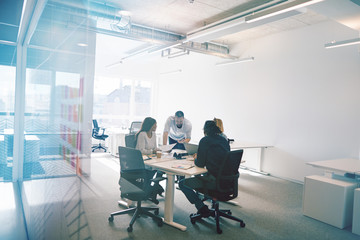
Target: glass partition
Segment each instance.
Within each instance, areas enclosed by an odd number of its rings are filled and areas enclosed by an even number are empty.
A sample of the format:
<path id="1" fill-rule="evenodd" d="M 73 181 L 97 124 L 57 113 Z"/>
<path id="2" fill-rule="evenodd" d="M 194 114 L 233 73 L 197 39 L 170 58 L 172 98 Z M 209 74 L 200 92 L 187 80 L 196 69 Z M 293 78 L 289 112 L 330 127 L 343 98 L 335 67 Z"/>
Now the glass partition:
<path id="1" fill-rule="evenodd" d="M 0 92 L 0 182 L 5 181 L 12 181 L 13 147 L 13 143 L 14 139 L 13 137 L 14 115 L 15 88 L 15 83 L 16 71 L 15 67 L 10 66 L 0 65 L 0 87 L 1 85 Z"/>
<path id="2" fill-rule="evenodd" d="M 95 48 L 95 39 L 96 33 L 87 30 L 96 25 L 96 21 L 88 16 L 88 1 L 77 1 L 64 0 L 62 1 L 47 1 L 27 47 L 24 116 L 23 114 L 24 133 L 22 175 L 23 180 L 20 184 L 22 201 L 29 239 L 69 239 L 75 236 L 82 239 L 84 228 L 80 227 L 84 222 L 85 213 L 78 215 L 82 209 L 80 191 L 81 180 L 78 176 L 85 176 L 90 174 L 92 114 Z M 60 227 L 59 223 L 67 223 Z"/>

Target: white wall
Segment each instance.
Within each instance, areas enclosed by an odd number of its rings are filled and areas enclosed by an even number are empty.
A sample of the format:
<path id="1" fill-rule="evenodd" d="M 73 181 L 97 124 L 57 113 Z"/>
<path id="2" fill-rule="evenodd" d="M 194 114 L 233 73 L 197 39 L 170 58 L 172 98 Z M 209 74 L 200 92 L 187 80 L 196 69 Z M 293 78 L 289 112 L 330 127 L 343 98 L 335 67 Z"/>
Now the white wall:
<path id="1" fill-rule="evenodd" d="M 227 136 L 238 140 L 268 144 L 276 147 L 267 150 L 263 166 L 263 170 L 280 177 L 302 181 L 304 176 L 314 173 L 316 171 L 305 164 L 307 162 L 346 157 L 359 157 L 360 83 L 360 56 L 357 45 L 334 49 L 325 49 L 324 44 L 334 39 L 339 40 L 355 38 L 358 33 L 335 22 L 324 22 L 319 24 L 266 37 L 239 45 L 232 54 L 241 53 L 241 57 L 254 56 L 256 61 L 222 67 L 213 65 L 222 59 L 192 53 L 188 56 L 166 60 L 159 65 L 160 71 L 166 72 L 176 69 L 183 69 L 180 73 L 160 75 L 159 80 L 156 118 L 158 119 L 159 132 L 163 130 L 164 120 L 178 110 L 183 110 L 186 116 L 193 124 L 193 140 L 198 141 L 202 136 L 203 121 L 217 117 L 223 119 Z"/>

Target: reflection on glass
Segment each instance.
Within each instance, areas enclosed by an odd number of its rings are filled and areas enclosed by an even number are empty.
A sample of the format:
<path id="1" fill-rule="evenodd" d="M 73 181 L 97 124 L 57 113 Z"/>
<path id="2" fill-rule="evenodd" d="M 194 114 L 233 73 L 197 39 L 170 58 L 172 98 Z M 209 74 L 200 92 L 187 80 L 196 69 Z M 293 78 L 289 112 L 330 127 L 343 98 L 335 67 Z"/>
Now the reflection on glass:
<path id="1" fill-rule="evenodd" d="M 93 79 L 95 43 L 96 33 L 86 30 L 96 25 L 96 20 L 88 17 L 89 2 L 64 0 L 62 1 L 47 1 L 27 48 L 26 63 L 25 103 L 24 126 L 24 146 L 23 181 L 19 183 L 27 230 L 29 239 L 87 239 L 91 236 L 81 199 L 80 176 L 90 174 L 91 132 Z"/>
<path id="2" fill-rule="evenodd" d="M 0 83 L 1 87 L 0 94 L 0 181 L 12 181 L 12 169 L 13 147 L 13 133 L 12 129 L 14 128 L 14 111 L 15 89 L 15 67 L 7 66 L 0 66 Z"/>
<path id="3" fill-rule="evenodd" d="M 80 86 L 81 80 L 80 74 L 59 72 L 34 69 L 27 69 L 26 97 L 25 120 L 24 153 L 24 162 L 23 175 L 24 179 L 29 179 L 59 176 L 67 176 L 76 174 L 76 169 L 81 149 L 81 139 L 80 124 L 82 121 L 82 106 L 81 99 L 82 95 Z"/>

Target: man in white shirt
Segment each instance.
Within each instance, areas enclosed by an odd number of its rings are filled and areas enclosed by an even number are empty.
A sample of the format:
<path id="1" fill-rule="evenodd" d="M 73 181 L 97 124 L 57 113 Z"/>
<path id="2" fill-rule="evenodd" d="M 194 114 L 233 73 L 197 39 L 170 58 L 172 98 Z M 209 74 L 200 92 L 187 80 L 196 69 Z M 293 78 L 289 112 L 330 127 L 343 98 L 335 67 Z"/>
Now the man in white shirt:
<path id="1" fill-rule="evenodd" d="M 171 116 L 166 120 L 163 136 L 163 145 L 166 145 L 168 140 L 169 140 L 169 144 L 171 144 L 176 143 L 176 144 L 173 149 L 185 149 L 185 148 L 183 143 L 187 142 L 186 143 L 190 141 L 191 137 L 191 135 L 192 125 L 190 121 L 184 118 L 184 113 L 181 111 L 176 111 L 175 116 Z"/>

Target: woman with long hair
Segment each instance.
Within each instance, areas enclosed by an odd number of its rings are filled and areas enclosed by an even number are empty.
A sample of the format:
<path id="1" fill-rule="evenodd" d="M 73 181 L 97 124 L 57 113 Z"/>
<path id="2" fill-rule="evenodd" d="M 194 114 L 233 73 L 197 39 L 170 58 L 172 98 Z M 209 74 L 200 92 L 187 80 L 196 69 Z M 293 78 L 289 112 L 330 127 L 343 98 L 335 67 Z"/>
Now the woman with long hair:
<path id="1" fill-rule="evenodd" d="M 157 150 L 156 135 L 155 130 L 156 132 L 157 124 L 155 119 L 150 117 L 146 117 L 143 122 L 141 127 L 138 133 L 136 133 L 136 149 L 140 150 L 141 151 L 143 155 L 148 155 L 155 154 Z M 157 182 L 154 186 L 155 188 L 155 192 L 160 195 L 164 192 L 164 190 L 162 186 L 158 183 Z M 155 170 L 153 174 L 157 173 L 156 177 L 161 177 L 163 173 Z"/>
<path id="2" fill-rule="evenodd" d="M 157 124 L 155 119 L 150 117 L 146 117 L 144 120 L 140 129 L 136 134 L 136 149 L 140 150 L 144 155 L 150 155 L 156 153 L 157 148 L 156 137 L 155 130 L 156 132 Z"/>
<path id="3" fill-rule="evenodd" d="M 222 120 L 218 118 L 214 118 L 213 121 L 214 121 L 216 125 L 220 130 L 221 131 L 220 136 L 224 137 L 226 140 L 228 139 L 224 132 L 224 129 Z"/>

